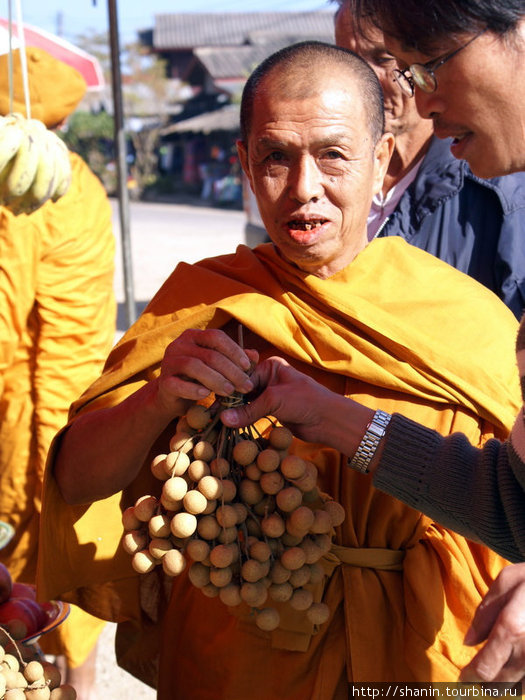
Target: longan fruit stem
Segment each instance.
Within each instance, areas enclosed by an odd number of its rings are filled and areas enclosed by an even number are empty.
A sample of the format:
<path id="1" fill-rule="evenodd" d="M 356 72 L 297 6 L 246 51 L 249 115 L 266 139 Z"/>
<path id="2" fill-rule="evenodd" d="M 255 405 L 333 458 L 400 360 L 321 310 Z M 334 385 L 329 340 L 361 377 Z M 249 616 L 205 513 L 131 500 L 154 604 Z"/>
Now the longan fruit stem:
<path id="1" fill-rule="evenodd" d="M 218 412 L 212 419 L 210 423 L 206 428 L 200 435 L 199 433 L 199 438 L 202 440 L 206 440 L 207 437 L 212 431 L 216 426 L 219 421 L 220 417 L 220 412 Z"/>
<path id="2" fill-rule="evenodd" d="M 15 651 L 19 661 L 21 667 L 25 667 L 25 663 L 23 659 L 22 655 L 17 643 L 14 639 L 4 627 L 0 627 L 0 631 L 5 635 L 13 647 Z"/>

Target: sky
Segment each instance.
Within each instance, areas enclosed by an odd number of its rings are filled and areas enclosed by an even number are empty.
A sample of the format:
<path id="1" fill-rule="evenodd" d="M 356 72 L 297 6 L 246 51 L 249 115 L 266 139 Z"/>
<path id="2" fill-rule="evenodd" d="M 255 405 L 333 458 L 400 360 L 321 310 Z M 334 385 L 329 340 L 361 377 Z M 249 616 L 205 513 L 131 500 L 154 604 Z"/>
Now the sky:
<path id="1" fill-rule="evenodd" d="M 155 14 L 185 12 L 235 12 L 258 11 L 307 11 L 331 8 L 327 0 L 116 0 L 120 44 L 126 43 L 136 40 L 138 30 L 152 28 Z M 109 0 L 59 0 L 20 0 L 23 20 L 74 42 L 76 37 L 94 30 L 101 33 L 108 30 L 108 8 Z M 12 2 L 12 17 L 16 18 L 16 2 Z M 4 11 L 7 17 L 7 2 Z"/>

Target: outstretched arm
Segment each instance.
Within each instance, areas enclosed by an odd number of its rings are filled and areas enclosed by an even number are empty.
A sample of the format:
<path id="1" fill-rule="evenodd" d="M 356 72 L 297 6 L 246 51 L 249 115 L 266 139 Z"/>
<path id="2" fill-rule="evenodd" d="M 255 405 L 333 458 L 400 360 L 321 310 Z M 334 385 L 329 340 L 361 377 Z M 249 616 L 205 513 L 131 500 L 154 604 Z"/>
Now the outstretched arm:
<path id="1" fill-rule="evenodd" d="M 257 353 L 243 350 L 221 330 L 187 330 L 166 348 L 159 377 L 149 382 L 121 403 L 111 408 L 97 410 L 78 417 L 64 434 L 55 463 L 55 476 L 63 496 L 68 503 L 86 503 L 106 497 L 124 488 L 135 478 L 153 442 L 172 419 L 185 413 L 189 402 L 205 398 L 211 392 L 225 396 L 237 391 L 245 393 L 253 387 L 246 373 Z"/>
<path id="2" fill-rule="evenodd" d="M 425 514 L 437 522 L 473 540 L 482 542 L 509 560 L 516 562 L 525 560 L 525 519 L 524 498 L 525 466 L 512 456 L 508 443 L 491 439 L 480 449 L 471 445 L 464 434 L 456 433 L 446 437 L 399 414 L 394 414 L 369 467 L 375 486 Z M 324 443 L 349 457 L 354 455 L 373 415 L 374 411 L 327 389 L 278 358 L 274 357 L 261 362 L 251 376 L 254 383 L 254 398 L 248 405 L 223 412 L 221 416 L 224 423 L 232 427 L 243 427 L 266 415 L 273 415 L 290 429 L 298 437 L 308 441 Z"/>

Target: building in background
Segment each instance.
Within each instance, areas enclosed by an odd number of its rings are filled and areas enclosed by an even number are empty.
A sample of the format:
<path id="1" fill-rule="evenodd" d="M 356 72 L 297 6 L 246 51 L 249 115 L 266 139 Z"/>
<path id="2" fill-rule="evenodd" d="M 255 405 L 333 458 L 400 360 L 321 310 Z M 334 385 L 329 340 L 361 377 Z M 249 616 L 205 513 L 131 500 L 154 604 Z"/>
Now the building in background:
<path id="1" fill-rule="evenodd" d="M 176 114 L 172 109 L 169 123 L 161 129 L 160 166 L 162 174 L 178 189 L 201 195 L 204 199 L 221 204 L 244 205 L 240 169 L 235 152 L 235 142 L 238 137 L 239 101 L 245 81 L 256 65 L 278 49 L 295 42 L 310 39 L 333 42 L 334 9 L 306 12 L 181 13 L 156 15 L 153 29 L 140 33 L 138 37 L 147 50 L 161 58 L 166 66 L 167 77 L 184 85 L 187 98 Z M 244 203 L 256 232 L 260 229 L 258 216 L 248 193 L 244 190 Z"/>

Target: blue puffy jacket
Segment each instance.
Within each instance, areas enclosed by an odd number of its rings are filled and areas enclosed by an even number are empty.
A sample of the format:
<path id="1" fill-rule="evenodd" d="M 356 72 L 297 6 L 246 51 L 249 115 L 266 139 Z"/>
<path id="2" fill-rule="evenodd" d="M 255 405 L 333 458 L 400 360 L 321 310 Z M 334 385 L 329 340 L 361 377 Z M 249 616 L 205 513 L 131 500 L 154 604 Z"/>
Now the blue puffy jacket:
<path id="1" fill-rule="evenodd" d="M 520 320 L 525 304 L 525 173 L 517 173 L 487 180 L 474 176 L 465 161 L 459 161 L 449 152 L 450 142 L 440 140 L 434 137 L 416 178 L 404 193 L 396 209 L 386 222 L 378 235 L 383 236 L 400 235 L 408 242 L 436 256 L 476 279 L 496 293 Z"/>

